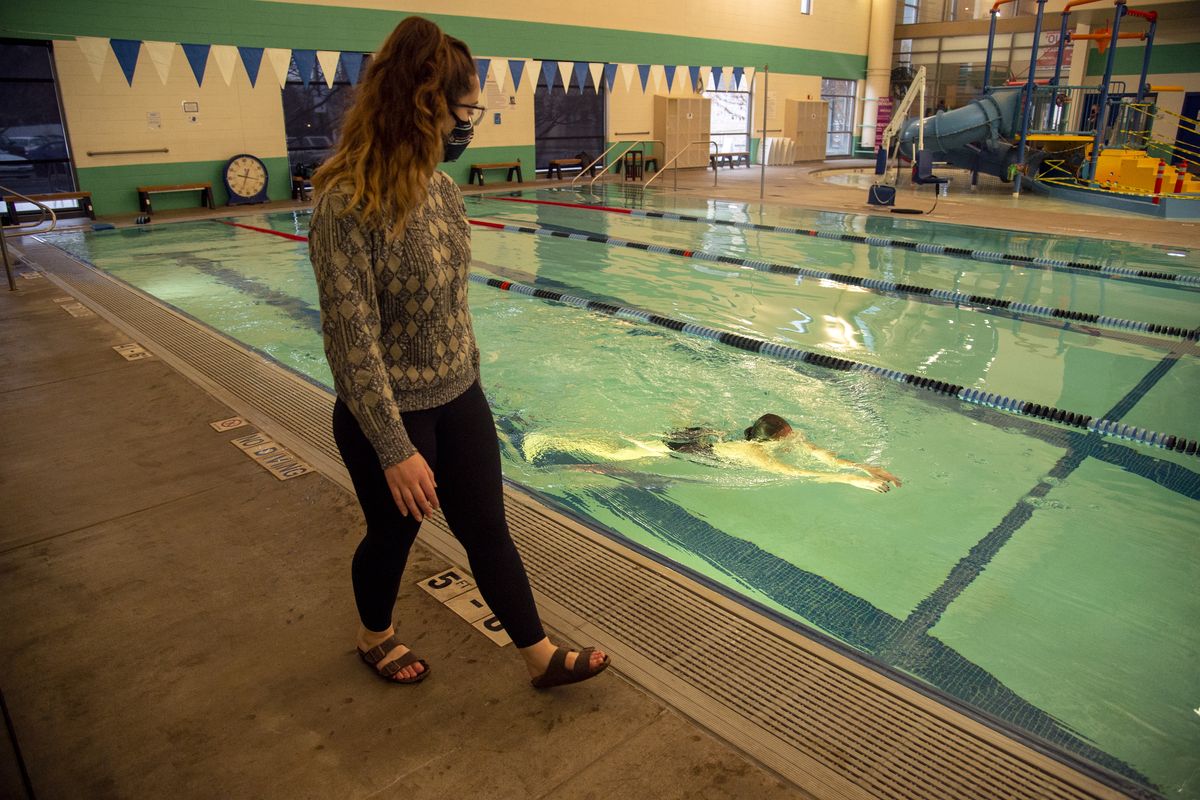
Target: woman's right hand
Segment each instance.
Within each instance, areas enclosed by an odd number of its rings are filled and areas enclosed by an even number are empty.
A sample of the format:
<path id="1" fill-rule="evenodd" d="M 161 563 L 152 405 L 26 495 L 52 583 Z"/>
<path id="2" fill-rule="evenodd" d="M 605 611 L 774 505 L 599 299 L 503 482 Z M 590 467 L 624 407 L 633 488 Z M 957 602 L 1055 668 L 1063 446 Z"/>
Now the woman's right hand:
<path id="1" fill-rule="evenodd" d="M 435 490 L 436 484 L 433 473 L 424 458 L 419 453 L 415 453 L 407 459 L 385 469 L 385 476 L 393 497 L 402 515 L 412 514 L 416 521 L 420 522 L 440 506 Z"/>

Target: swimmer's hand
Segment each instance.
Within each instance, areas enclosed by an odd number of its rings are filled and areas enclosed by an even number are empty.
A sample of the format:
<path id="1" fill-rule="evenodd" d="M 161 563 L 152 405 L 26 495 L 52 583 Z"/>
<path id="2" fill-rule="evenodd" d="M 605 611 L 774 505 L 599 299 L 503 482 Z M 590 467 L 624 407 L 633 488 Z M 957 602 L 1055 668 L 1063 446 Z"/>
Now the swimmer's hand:
<path id="1" fill-rule="evenodd" d="M 407 459 L 385 469 L 385 477 L 394 500 L 402 515 L 406 516 L 411 513 L 415 520 L 420 522 L 441 506 L 435 492 L 436 484 L 432 470 L 420 453 L 415 453 Z"/>
<path id="2" fill-rule="evenodd" d="M 844 482 L 853 486 L 881 493 L 886 493 L 892 488 L 887 480 L 872 478 L 863 478 L 853 477 L 845 480 Z"/>
<path id="3" fill-rule="evenodd" d="M 879 467 L 868 466 L 864 466 L 864 470 L 870 475 L 876 479 L 894 484 L 897 488 L 902 486 L 901 480 L 893 474 Z"/>

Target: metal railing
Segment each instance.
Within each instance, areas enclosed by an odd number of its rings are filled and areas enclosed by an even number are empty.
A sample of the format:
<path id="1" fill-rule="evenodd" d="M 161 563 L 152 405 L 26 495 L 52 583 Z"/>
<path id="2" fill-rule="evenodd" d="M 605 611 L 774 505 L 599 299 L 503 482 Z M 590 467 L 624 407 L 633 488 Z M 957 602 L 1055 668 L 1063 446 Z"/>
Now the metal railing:
<path id="1" fill-rule="evenodd" d="M 716 147 L 719 153 L 719 146 L 715 141 L 709 140 L 699 140 L 689 144 L 685 147 L 677 154 L 663 165 L 652 177 L 643 184 L 643 188 L 647 187 L 677 160 L 690 150 L 695 145 L 704 144 L 714 147 Z M 713 186 L 716 187 L 719 169 L 716 163 L 712 162 L 714 174 L 714 182 Z M 673 189 L 677 189 L 677 177 L 678 167 L 673 168 L 673 176 L 674 182 Z"/>
<path id="2" fill-rule="evenodd" d="M 13 236 L 22 236 L 48 232 L 54 230 L 57 224 L 57 216 L 52 208 L 41 202 L 32 199 L 7 187 L 0 185 L 0 198 L 14 197 L 38 207 L 41 211 L 41 215 L 37 221 L 23 224 L 19 223 L 7 229 L 0 224 L 0 250 L 10 291 L 16 291 L 8 250 L 7 238 Z M 49 215 L 51 225 L 47 228 L 39 228 Z M 8 210 L 12 217 L 16 219 L 15 208 L 9 207 Z M 27 228 L 36 230 L 23 230 Z"/>
<path id="3" fill-rule="evenodd" d="M 620 140 L 615 142 L 590 164 L 580 170 L 579 175 L 572 179 L 572 186 L 587 171 L 600 162 L 611 152 L 623 143 L 629 145 L 612 163 L 602 166 L 597 175 L 591 179 L 587 188 L 591 191 L 595 182 L 603 177 L 607 171 L 623 163 L 625 155 L 639 145 L 650 143 L 657 143 L 663 145 L 665 157 L 665 141 L 654 139 L 640 139 L 638 140 Z"/>

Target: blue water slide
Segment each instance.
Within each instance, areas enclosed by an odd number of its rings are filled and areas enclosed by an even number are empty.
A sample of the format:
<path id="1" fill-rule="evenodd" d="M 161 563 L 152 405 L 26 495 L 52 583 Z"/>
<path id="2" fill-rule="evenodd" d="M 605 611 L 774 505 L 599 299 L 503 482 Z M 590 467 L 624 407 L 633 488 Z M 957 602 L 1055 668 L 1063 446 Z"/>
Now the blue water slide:
<path id="1" fill-rule="evenodd" d="M 1022 87 L 993 89 L 989 94 L 970 101 L 965 107 L 939 112 L 924 121 L 924 145 L 936 161 L 944 161 L 961 168 L 976 170 L 1008 181 L 1010 165 L 1016 162 L 1017 148 L 1012 142 L 1019 130 Z M 905 125 L 899 138 L 900 155 L 911 159 L 917 146 L 920 120 L 914 119 Z"/>

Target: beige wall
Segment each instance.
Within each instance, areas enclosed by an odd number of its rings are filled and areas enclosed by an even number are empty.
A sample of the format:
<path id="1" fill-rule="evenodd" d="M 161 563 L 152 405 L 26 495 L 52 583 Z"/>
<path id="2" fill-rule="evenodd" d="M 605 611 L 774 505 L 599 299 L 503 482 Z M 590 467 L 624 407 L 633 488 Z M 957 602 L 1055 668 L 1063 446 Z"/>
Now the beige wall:
<path id="1" fill-rule="evenodd" d="M 54 55 L 73 154 L 77 168 L 108 167 L 133 164 L 217 161 L 245 151 L 263 157 L 287 156 L 279 85 L 265 59 L 255 88 L 251 88 L 239 58 L 236 62 L 230 86 L 225 84 L 210 52 L 203 88 L 198 88 L 181 47 L 177 46 L 167 82 L 164 86 L 144 47 L 141 52 L 131 88 L 111 50 L 106 52 L 101 79 L 97 81 L 76 40 L 54 41 Z M 167 147 L 170 153 L 89 157 L 88 151 L 149 150 Z M 196 101 L 201 105 L 197 123 L 189 122 L 182 108 L 183 101 Z M 162 127 L 152 128 L 149 114 L 157 114 Z"/>

